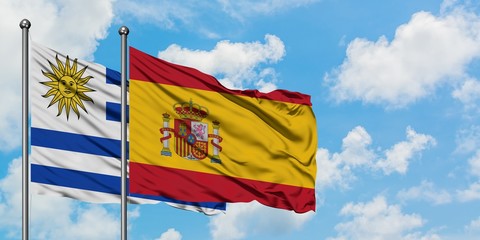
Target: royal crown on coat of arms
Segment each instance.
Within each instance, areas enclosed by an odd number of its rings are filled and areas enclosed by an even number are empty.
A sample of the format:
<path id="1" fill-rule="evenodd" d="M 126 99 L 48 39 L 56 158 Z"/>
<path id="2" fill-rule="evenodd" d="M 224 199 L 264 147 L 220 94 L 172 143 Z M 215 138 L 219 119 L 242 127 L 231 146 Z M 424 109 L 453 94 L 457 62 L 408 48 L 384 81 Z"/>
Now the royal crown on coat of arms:
<path id="1" fill-rule="evenodd" d="M 181 119 L 190 119 L 198 121 L 201 121 L 208 116 L 209 112 L 207 108 L 194 103 L 191 100 L 190 102 L 176 103 L 173 106 L 174 111 L 179 115 Z"/>
<path id="2" fill-rule="evenodd" d="M 219 154 L 223 148 L 218 144 L 223 140 L 219 135 L 220 122 L 216 121 L 212 121 L 212 134 L 208 134 L 208 123 L 201 121 L 209 115 L 209 110 L 205 107 L 195 103 L 191 100 L 188 102 L 181 102 L 173 104 L 173 111 L 180 117 L 174 119 L 174 128 L 170 128 L 170 116 L 167 112 L 163 114 L 163 126 L 160 130 L 160 132 L 163 136 L 159 140 L 164 144 L 160 155 L 167 156 L 172 156 L 172 153 L 170 149 L 170 142 L 171 136 L 170 132 L 173 132 L 174 138 L 174 150 L 177 155 L 186 159 L 193 160 L 202 160 L 210 156 L 211 162 L 214 163 L 221 163 Z M 210 155 L 208 138 L 211 138 L 210 144 L 212 145 L 212 152 Z"/>

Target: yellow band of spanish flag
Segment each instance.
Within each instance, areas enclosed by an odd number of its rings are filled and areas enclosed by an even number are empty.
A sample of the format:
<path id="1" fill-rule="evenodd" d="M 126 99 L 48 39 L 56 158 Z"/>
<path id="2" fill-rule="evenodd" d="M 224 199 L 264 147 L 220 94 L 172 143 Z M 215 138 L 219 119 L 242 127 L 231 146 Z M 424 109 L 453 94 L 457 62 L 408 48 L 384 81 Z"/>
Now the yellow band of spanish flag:
<path id="1" fill-rule="evenodd" d="M 186 201 L 225 201 L 232 202 L 257 200 L 267 205 L 303 212 L 314 209 L 315 203 L 314 193 L 316 170 L 315 154 L 317 147 L 316 122 L 311 106 L 309 96 L 281 90 L 266 94 L 255 91 L 235 91 L 224 88 L 212 77 L 193 69 L 173 64 L 155 58 L 130 47 L 130 179 L 131 191 L 144 194 L 158 194 Z M 163 177 L 170 174 L 169 179 L 178 183 L 170 182 Z M 168 184 L 177 185 L 177 189 Z M 249 196 L 261 196 L 256 199 Z M 290 201 L 301 201 L 294 204 Z M 177 179 L 177 174 L 183 177 Z"/>

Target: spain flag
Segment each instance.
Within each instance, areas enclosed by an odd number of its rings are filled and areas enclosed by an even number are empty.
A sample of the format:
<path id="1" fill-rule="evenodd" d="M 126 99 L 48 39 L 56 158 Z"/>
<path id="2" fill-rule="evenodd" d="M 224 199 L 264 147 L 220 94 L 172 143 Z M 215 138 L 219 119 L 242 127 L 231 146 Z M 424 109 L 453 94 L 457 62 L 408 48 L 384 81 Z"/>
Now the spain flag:
<path id="1" fill-rule="evenodd" d="M 255 200 L 267 206 L 290 210 L 300 213 L 315 210 L 315 187 L 316 165 L 315 156 L 317 145 L 316 123 L 309 96 L 301 93 L 278 90 L 268 93 L 262 93 L 255 90 L 231 90 L 224 87 L 213 77 L 191 68 L 167 62 L 130 47 L 130 192 L 134 193 L 167 197 L 184 201 L 205 202 L 249 202 Z"/>

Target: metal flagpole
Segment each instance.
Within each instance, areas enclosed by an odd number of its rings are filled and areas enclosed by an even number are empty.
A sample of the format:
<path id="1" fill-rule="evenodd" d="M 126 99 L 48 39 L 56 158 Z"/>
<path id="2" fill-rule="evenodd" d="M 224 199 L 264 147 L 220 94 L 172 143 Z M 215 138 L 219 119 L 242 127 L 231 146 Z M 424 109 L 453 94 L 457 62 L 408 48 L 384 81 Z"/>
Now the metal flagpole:
<path id="1" fill-rule="evenodd" d="M 126 153 L 127 131 L 126 111 L 127 101 L 127 37 L 129 30 L 126 26 L 122 26 L 119 30 L 119 33 L 121 37 L 121 240 L 127 240 L 127 164 Z"/>
<path id="2" fill-rule="evenodd" d="M 22 240 L 29 240 L 29 159 L 28 157 L 29 141 L 28 116 L 29 112 L 28 104 L 29 100 L 29 39 L 28 35 L 31 24 L 28 19 L 22 19 L 19 25 L 22 30 Z"/>

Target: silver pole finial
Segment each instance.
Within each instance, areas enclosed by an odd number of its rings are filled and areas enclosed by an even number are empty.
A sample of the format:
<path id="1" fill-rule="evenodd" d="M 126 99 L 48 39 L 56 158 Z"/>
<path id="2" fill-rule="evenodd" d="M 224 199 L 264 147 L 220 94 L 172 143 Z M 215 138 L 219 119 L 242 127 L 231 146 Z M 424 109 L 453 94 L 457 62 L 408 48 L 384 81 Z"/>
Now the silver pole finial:
<path id="1" fill-rule="evenodd" d="M 120 35 L 128 35 L 129 33 L 129 29 L 127 28 L 129 27 L 124 26 L 120 27 L 119 31 L 118 31 Z"/>
<path id="2" fill-rule="evenodd" d="M 127 169 L 128 165 L 126 156 L 127 148 L 127 115 L 126 111 L 127 101 L 127 47 L 127 38 L 129 30 L 126 26 L 122 26 L 119 30 L 119 33 L 121 37 L 121 240 L 127 240 L 127 207 L 127 197 L 128 193 L 127 184 Z"/>
<path id="3" fill-rule="evenodd" d="M 31 24 L 29 20 L 28 19 L 25 19 L 21 20 L 21 21 L 19 25 L 21 29 L 27 28 L 28 30 L 31 26 Z"/>

